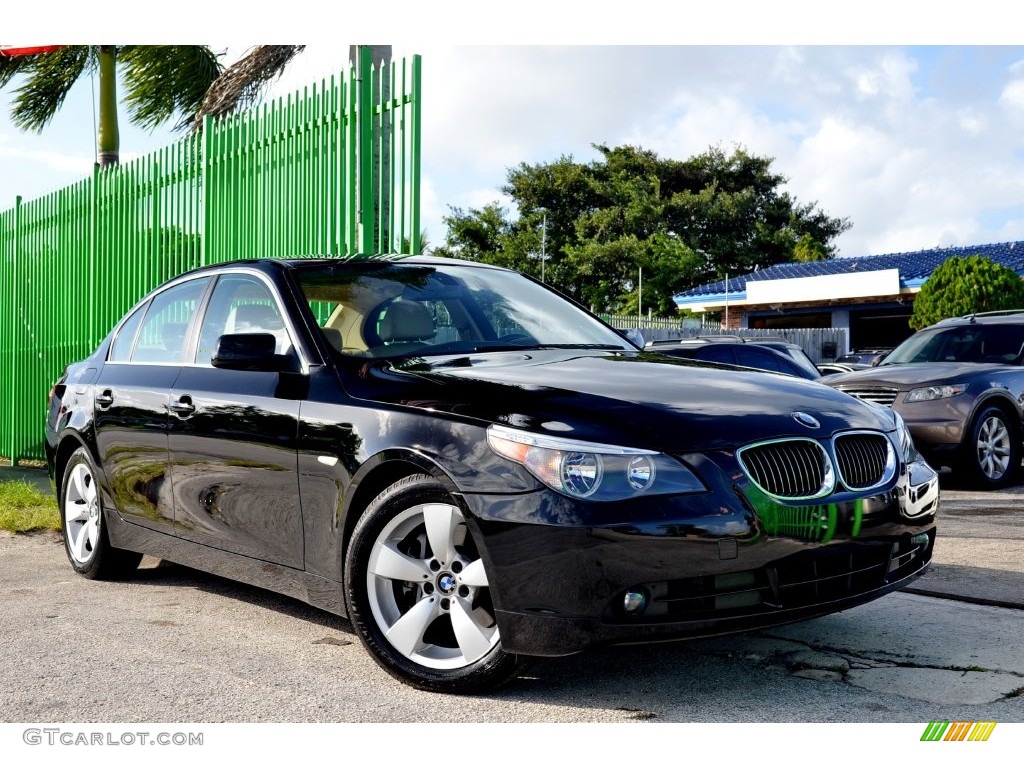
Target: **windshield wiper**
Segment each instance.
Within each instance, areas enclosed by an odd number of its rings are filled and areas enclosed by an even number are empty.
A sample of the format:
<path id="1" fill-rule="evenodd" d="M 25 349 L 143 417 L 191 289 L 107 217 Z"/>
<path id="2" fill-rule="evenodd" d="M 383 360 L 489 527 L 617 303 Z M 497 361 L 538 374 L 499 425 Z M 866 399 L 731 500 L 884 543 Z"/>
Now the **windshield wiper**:
<path id="1" fill-rule="evenodd" d="M 561 349 L 574 350 L 578 349 L 583 350 L 602 350 L 629 351 L 629 348 L 624 346 L 607 344 L 539 344 L 529 347 L 533 349 Z"/>
<path id="2" fill-rule="evenodd" d="M 514 343 L 497 341 L 493 342 L 468 342 L 449 349 L 440 349 L 433 351 L 428 348 L 420 352 L 416 352 L 413 356 L 431 357 L 461 355 L 491 352 L 540 350 L 594 350 L 627 351 L 626 347 L 608 344 L 566 344 Z"/>

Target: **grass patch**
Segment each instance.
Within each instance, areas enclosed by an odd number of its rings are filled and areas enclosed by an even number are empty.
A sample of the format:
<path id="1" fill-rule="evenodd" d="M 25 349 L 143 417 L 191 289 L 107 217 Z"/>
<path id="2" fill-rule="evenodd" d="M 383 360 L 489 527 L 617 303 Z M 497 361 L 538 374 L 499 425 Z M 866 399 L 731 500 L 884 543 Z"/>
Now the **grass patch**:
<path id="1" fill-rule="evenodd" d="M 16 533 L 37 530 L 61 531 L 59 513 L 56 501 L 52 494 L 44 493 L 31 484 L 20 481 L 0 481 L 0 529 Z"/>

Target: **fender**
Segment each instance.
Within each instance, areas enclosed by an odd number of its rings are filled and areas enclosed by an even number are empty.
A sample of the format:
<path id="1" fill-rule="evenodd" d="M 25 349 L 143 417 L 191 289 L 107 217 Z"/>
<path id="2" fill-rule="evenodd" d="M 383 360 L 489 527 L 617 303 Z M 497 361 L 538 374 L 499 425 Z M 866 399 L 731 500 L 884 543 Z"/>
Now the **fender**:
<path id="1" fill-rule="evenodd" d="M 1001 405 L 1006 404 L 1017 416 L 1017 436 L 1019 440 L 1024 432 L 1024 416 L 1020 403 L 1013 398 L 1013 394 L 1009 389 L 1005 388 L 992 388 L 981 394 L 976 400 L 973 405 L 968 418 L 965 422 L 964 435 L 962 439 L 966 441 L 968 437 L 968 428 L 982 409 L 997 403 Z"/>

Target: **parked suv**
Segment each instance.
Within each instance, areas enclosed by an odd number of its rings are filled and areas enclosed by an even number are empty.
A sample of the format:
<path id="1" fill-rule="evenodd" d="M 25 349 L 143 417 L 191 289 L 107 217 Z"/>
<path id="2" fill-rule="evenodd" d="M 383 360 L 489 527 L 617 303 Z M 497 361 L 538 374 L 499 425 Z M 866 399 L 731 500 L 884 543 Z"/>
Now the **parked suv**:
<path id="1" fill-rule="evenodd" d="M 837 357 L 834 362 L 844 364 L 864 364 L 870 366 L 876 366 L 882 362 L 888 354 L 892 352 L 893 348 L 875 348 L 871 349 L 864 349 L 854 350 L 849 353 Z"/>
<path id="2" fill-rule="evenodd" d="M 945 465 L 982 488 L 999 488 L 1012 482 L 1020 468 L 1024 393 L 1024 369 L 1021 365 L 1024 345 L 1024 310 L 978 314 L 944 320 L 915 334 L 889 354 L 878 367 L 826 377 L 823 382 L 860 399 L 892 407 L 904 418 L 920 451 L 936 469 Z"/>

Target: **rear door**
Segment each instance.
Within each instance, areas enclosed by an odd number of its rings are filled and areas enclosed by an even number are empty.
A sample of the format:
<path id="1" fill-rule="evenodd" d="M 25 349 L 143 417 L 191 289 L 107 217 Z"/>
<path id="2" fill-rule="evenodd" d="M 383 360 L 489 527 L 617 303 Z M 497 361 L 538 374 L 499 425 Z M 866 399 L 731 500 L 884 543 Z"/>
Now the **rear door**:
<path id="1" fill-rule="evenodd" d="M 170 390 L 180 372 L 187 339 L 198 307 L 211 279 L 198 277 L 168 288 L 137 309 L 120 327 L 94 386 L 96 445 L 115 506 L 124 518 L 134 523 L 169 533 L 173 531 L 173 507 L 168 479 L 168 407 Z"/>

